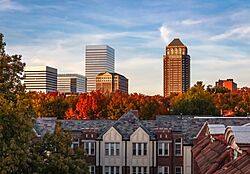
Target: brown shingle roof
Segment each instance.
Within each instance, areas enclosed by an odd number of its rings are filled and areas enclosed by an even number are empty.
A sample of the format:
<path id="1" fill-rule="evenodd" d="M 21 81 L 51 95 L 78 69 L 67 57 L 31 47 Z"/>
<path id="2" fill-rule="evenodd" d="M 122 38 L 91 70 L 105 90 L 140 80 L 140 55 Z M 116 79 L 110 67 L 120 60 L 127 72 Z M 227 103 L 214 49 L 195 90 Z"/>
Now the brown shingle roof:
<path id="1" fill-rule="evenodd" d="M 216 139 L 212 141 L 211 142 L 210 137 L 206 137 L 206 138 L 202 140 L 192 148 L 194 159 L 195 162 L 199 168 L 199 173 L 213 174 L 216 171 L 228 161 L 230 160 L 230 154 L 226 144 L 221 140 L 220 139 Z"/>
<path id="2" fill-rule="evenodd" d="M 245 174 L 250 174 L 250 153 L 248 152 L 244 154 L 239 157 L 235 160 L 233 160 L 225 165 L 219 170 L 214 173 L 216 174 L 239 174 L 237 173 L 242 174 L 240 173 Z"/>

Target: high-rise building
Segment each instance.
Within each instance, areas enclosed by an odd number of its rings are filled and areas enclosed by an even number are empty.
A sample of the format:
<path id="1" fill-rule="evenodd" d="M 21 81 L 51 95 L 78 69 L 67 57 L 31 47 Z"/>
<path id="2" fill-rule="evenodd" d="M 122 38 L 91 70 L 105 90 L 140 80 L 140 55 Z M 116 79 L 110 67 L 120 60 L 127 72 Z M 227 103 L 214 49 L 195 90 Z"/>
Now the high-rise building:
<path id="1" fill-rule="evenodd" d="M 111 93 L 116 91 L 120 91 L 126 93 L 128 93 L 128 79 L 122 75 L 121 75 L 117 73 L 103 72 L 105 73 L 101 73 L 96 76 L 96 90 L 101 90 L 99 91 Z"/>
<path id="2" fill-rule="evenodd" d="M 86 77 L 82 75 L 76 74 L 58 74 L 57 81 L 57 88 L 58 92 L 65 93 L 82 93 L 86 92 Z"/>
<path id="3" fill-rule="evenodd" d="M 24 83 L 25 85 L 27 90 L 30 91 L 45 92 L 45 93 L 49 92 L 53 92 L 57 91 L 57 69 L 47 66 L 26 66 L 24 70 L 24 78 L 25 76 Z"/>
<path id="4" fill-rule="evenodd" d="M 96 77 L 99 73 L 106 72 L 106 71 L 109 72 L 113 73 L 114 71 L 114 61 L 115 53 L 114 49 L 107 45 L 88 45 L 86 46 L 85 59 L 85 73 L 87 80 L 87 92 L 92 92 L 90 91 L 96 90 Z"/>
<path id="5" fill-rule="evenodd" d="M 186 92 L 190 87 L 190 57 L 188 54 L 188 50 L 186 46 L 177 38 L 175 38 L 166 48 L 166 55 L 164 55 L 164 84 L 164 96 L 168 96 L 172 93 L 179 93 Z"/>
<path id="6" fill-rule="evenodd" d="M 229 79 L 225 80 L 217 80 L 219 81 L 215 83 L 216 87 L 224 87 L 230 90 L 230 91 L 235 92 L 237 89 L 237 85 L 234 81 L 233 83 L 233 79 Z"/>

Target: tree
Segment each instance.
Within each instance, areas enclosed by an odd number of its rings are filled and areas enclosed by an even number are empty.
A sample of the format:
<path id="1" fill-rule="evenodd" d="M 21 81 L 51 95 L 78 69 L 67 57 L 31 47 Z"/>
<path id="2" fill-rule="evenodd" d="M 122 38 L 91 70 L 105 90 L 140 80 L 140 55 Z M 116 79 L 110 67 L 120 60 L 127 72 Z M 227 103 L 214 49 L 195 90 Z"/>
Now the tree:
<path id="1" fill-rule="evenodd" d="M 93 92 L 81 94 L 76 105 L 76 112 L 78 116 L 77 120 L 78 119 L 100 119 L 107 118 L 107 98 L 104 94 L 99 91 L 91 91 Z"/>
<path id="2" fill-rule="evenodd" d="M 181 94 L 176 97 L 173 99 L 174 101 L 172 106 L 173 110 L 173 114 L 193 115 L 213 115 L 217 113 L 217 112 L 214 102 L 213 104 L 213 99 L 210 94 L 206 91 L 204 89 L 204 84 L 203 86 L 202 82 L 197 82 L 187 93 Z"/>
<path id="3" fill-rule="evenodd" d="M 65 100 L 65 96 L 56 92 L 47 93 L 47 94 L 40 92 L 30 92 L 26 95 L 29 95 L 32 101 L 32 105 L 35 111 L 36 117 L 56 117 L 59 119 L 63 119 L 65 115 L 65 113 L 68 109 L 69 107 L 69 103 Z"/>
<path id="4" fill-rule="evenodd" d="M 128 96 L 129 95 L 124 93 L 117 91 L 116 92 L 112 94 L 109 102 L 107 106 L 107 113 L 109 118 L 114 119 L 119 119 L 119 117 L 129 110 L 128 105 L 131 101 L 129 101 Z"/>
<path id="5" fill-rule="evenodd" d="M 70 151 L 70 137 L 62 132 L 57 131 L 56 135 L 49 135 L 41 141 L 36 141 L 35 135 L 33 129 L 33 124 L 34 112 L 31 101 L 28 95 L 25 94 L 24 86 L 22 86 L 21 81 L 24 63 L 21 62 L 21 56 L 10 56 L 5 53 L 3 39 L 3 35 L 0 33 L 0 67 L 1 65 L 0 74 L 0 168 L 1 174 L 14 173 L 69 173 L 68 170 L 72 170 L 73 173 L 87 173 L 82 171 L 86 169 L 85 161 L 79 158 L 84 158 L 83 153 L 77 153 Z M 48 150 L 47 146 L 41 146 L 47 143 L 48 146 L 58 149 L 47 159 L 51 162 L 47 166 L 44 162 L 45 157 L 40 154 Z"/>
<path id="6" fill-rule="evenodd" d="M 15 56 L 10 56 L 5 53 L 3 38 L 3 34 L 0 34 L 0 169 L 1 173 L 24 173 L 29 166 L 31 152 L 30 154 L 30 150 L 29 143 L 32 136 L 32 122 L 33 110 L 29 99 L 25 97 L 24 88 L 21 83 L 22 74 L 24 65 L 21 61 L 21 56 L 13 55 Z"/>
<path id="7" fill-rule="evenodd" d="M 34 153 L 33 160 L 37 162 L 32 165 L 34 167 L 34 171 L 38 173 L 45 174 L 72 174 L 88 174 L 88 168 L 86 162 L 84 158 L 85 155 L 82 147 L 74 150 L 70 147 L 72 142 L 72 138 L 70 134 L 62 130 L 60 126 L 57 126 L 54 134 L 45 134 L 41 141 L 37 141 L 33 146 L 33 155 Z"/>
<path id="8" fill-rule="evenodd" d="M 3 34 L 0 33 L 0 93 L 6 98 L 11 100 L 15 100 L 15 94 L 20 93 L 24 93 L 24 88 L 22 84 L 21 83 L 22 75 L 25 64 L 21 62 L 21 55 L 15 55 L 9 56 L 9 55 L 5 53 L 5 45 L 6 45 L 3 41 Z"/>

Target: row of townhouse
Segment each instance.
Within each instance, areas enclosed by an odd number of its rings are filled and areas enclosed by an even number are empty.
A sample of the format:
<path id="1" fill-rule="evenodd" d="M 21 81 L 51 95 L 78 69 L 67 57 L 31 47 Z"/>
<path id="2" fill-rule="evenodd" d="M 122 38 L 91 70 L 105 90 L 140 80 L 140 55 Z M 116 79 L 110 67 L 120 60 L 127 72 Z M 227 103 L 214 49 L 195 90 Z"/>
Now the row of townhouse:
<path id="1" fill-rule="evenodd" d="M 195 139 L 203 125 L 208 122 L 211 123 L 222 123 L 233 125 L 241 125 L 250 122 L 250 118 L 239 118 L 233 119 L 205 117 L 199 118 L 191 116 L 157 116 L 155 120 L 139 120 L 137 111 L 130 111 L 121 116 L 118 120 L 57 120 L 54 118 L 40 118 L 36 120 L 35 129 L 37 134 L 42 136 L 44 133 L 49 131 L 53 132 L 57 124 L 60 124 L 63 129 L 70 132 L 73 137 L 72 144 L 72 148 L 81 147 L 79 148 L 84 148 L 87 156 L 86 159 L 90 167 L 89 169 L 91 174 L 184 174 L 189 174 L 193 173 L 192 162 L 192 154 L 191 150 Z"/>

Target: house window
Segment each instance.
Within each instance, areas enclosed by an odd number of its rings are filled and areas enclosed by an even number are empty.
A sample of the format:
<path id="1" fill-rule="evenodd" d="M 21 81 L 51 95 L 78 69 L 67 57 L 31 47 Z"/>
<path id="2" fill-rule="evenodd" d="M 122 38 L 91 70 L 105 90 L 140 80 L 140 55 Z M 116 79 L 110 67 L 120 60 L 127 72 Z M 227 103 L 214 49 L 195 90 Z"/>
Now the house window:
<path id="1" fill-rule="evenodd" d="M 95 142 L 84 142 L 84 149 L 87 155 L 95 155 Z"/>
<path id="2" fill-rule="evenodd" d="M 169 174 L 169 167 L 167 166 L 158 166 L 158 174 Z"/>
<path id="3" fill-rule="evenodd" d="M 176 168 L 175 166 L 175 174 L 182 174 L 182 167 L 181 166 L 177 166 Z"/>
<path id="4" fill-rule="evenodd" d="M 105 172 L 103 173 L 108 174 L 119 174 L 119 167 L 117 166 L 105 166 Z"/>
<path id="5" fill-rule="evenodd" d="M 175 140 L 175 155 L 177 156 L 181 156 L 182 154 L 182 139 L 180 138 L 176 139 Z"/>
<path id="6" fill-rule="evenodd" d="M 158 142 L 158 155 L 161 156 L 168 156 L 169 154 L 169 143 L 163 142 Z"/>
<path id="7" fill-rule="evenodd" d="M 147 174 L 147 167 L 143 167 L 137 166 L 139 167 L 133 167 L 132 170 L 133 174 Z"/>
<path id="8" fill-rule="evenodd" d="M 105 143 L 105 155 L 108 156 L 119 156 L 120 154 L 120 143 L 116 143 L 112 142 L 113 143 Z"/>
<path id="9" fill-rule="evenodd" d="M 95 174 L 95 166 L 89 166 L 89 173 L 91 174 Z"/>
<path id="10" fill-rule="evenodd" d="M 73 138 L 71 148 L 73 148 L 74 149 L 79 147 L 79 139 L 77 138 Z"/>
<path id="11" fill-rule="evenodd" d="M 142 156 L 147 155 L 147 143 L 133 143 L 133 155 L 138 156 Z"/>

